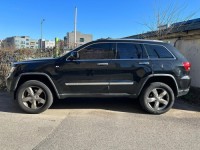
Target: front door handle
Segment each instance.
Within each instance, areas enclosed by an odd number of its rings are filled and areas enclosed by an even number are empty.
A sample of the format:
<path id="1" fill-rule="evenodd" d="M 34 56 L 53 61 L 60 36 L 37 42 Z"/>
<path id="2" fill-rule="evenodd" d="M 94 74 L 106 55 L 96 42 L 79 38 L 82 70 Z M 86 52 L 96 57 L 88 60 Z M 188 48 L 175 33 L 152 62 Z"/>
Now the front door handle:
<path id="1" fill-rule="evenodd" d="M 108 66 L 108 63 L 97 63 L 98 66 Z"/>
<path id="2" fill-rule="evenodd" d="M 149 65 L 151 63 L 147 62 L 139 62 L 139 65 Z"/>

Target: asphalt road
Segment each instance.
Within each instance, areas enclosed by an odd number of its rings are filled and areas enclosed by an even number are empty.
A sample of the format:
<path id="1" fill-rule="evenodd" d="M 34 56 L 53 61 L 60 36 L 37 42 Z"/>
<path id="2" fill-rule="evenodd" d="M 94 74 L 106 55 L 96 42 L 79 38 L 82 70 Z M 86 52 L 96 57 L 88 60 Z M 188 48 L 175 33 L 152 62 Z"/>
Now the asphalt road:
<path id="1" fill-rule="evenodd" d="M 2 92 L 0 94 L 0 149 L 5 150 L 30 150 L 28 149 L 42 150 L 46 149 L 51 150 L 61 149 L 72 150 L 76 149 L 107 150 L 112 150 L 155 149 L 185 149 L 200 150 L 200 107 L 190 105 L 179 100 L 176 101 L 174 108 L 167 113 L 162 115 L 150 115 L 143 112 L 137 102 L 131 99 L 124 98 L 102 99 L 68 99 L 55 102 L 51 108 L 44 113 L 36 115 L 24 114 L 12 100 L 8 93 Z"/>

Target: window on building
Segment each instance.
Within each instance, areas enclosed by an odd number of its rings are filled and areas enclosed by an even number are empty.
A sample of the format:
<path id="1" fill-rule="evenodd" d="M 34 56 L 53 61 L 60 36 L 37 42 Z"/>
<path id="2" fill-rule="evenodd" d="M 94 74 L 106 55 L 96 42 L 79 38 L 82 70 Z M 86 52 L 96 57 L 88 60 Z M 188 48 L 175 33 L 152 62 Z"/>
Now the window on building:
<path id="1" fill-rule="evenodd" d="M 26 39 L 26 41 L 29 41 L 29 39 Z"/>
<path id="2" fill-rule="evenodd" d="M 79 50 L 79 55 L 80 59 L 114 59 L 115 55 L 114 54 L 114 50 L 115 44 L 104 43 L 101 43 L 97 44 L 91 45 L 85 48 L 80 51 Z"/>
<path id="3" fill-rule="evenodd" d="M 147 56 L 141 44 L 125 43 L 118 43 L 117 46 L 117 59 L 136 59 L 147 58 Z"/>
<path id="4" fill-rule="evenodd" d="M 25 44 L 25 41 L 21 41 L 21 44 Z"/>
<path id="5" fill-rule="evenodd" d="M 157 45 L 149 45 L 145 44 L 145 47 L 150 58 L 173 58 L 172 54 L 168 51 L 165 47 Z"/>
<path id="6" fill-rule="evenodd" d="M 29 45 L 29 43 L 26 43 L 26 45 Z"/>
<path id="7" fill-rule="evenodd" d="M 84 42 L 84 38 L 80 38 L 80 42 Z"/>

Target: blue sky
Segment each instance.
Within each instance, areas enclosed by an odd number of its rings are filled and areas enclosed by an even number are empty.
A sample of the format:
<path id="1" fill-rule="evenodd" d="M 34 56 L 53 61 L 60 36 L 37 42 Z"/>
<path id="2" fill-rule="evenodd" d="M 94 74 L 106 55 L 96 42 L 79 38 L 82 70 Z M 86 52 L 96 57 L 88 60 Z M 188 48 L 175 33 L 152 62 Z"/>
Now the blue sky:
<path id="1" fill-rule="evenodd" d="M 56 37 L 63 38 L 67 32 L 73 31 L 74 21 L 74 9 L 76 5 L 78 9 L 78 21 L 77 30 L 84 33 L 88 33 L 93 34 L 94 39 L 110 37 L 114 38 L 118 38 L 136 34 L 147 31 L 149 30 L 143 25 L 141 23 L 150 21 L 154 16 L 155 4 L 163 9 L 173 1 L 167 0 L 118 0 L 120 1 L 114 0 L 1 0 L 0 5 L 0 40 L 10 36 L 25 35 L 31 36 L 31 38 L 40 38 L 40 22 L 42 18 L 46 19 L 43 25 L 43 37 L 46 39 L 53 39 Z M 196 11 L 196 14 L 191 18 L 200 18 L 200 0 L 177 0 L 177 5 L 184 8 L 180 14 L 183 18 Z"/>

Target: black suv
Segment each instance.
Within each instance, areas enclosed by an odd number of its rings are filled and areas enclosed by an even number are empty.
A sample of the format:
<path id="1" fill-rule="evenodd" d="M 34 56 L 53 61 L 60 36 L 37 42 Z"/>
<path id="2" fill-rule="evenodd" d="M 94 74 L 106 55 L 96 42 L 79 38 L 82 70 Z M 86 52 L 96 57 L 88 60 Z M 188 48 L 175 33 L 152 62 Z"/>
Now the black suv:
<path id="1" fill-rule="evenodd" d="M 25 112 L 32 113 L 40 113 L 49 108 L 52 104 L 54 99 L 62 99 L 72 97 L 113 97 L 117 96 L 138 98 L 144 110 L 150 113 L 157 114 L 161 114 L 166 112 L 173 106 L 175 98 L 176 97 L 187 94 L 189 90 L 191 79 L 189 75 L 190 71 L 190 64 L 183 55 L 181 55 L 179 51 L 169 44 L 159 41 L 140 40 L 130 39 L 110 39 L 108 40 L 99 40 L 88 43 L 79 47 L 59 58 L 43 59 L 33 60 L 14 63 L 7 80 L 7 84 L 8 90 L 14 94 L 14 99 L 16 99 L 19 105 Z"/>

